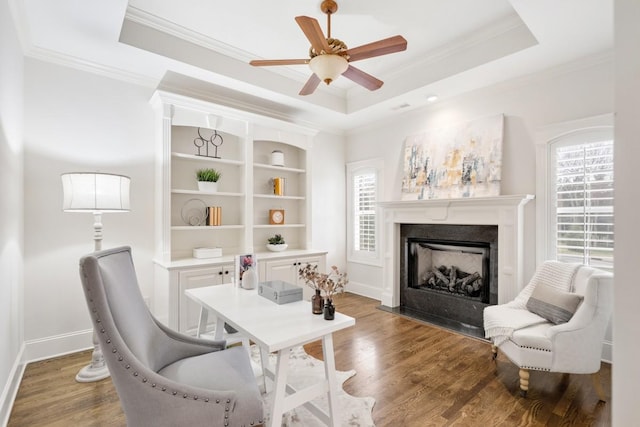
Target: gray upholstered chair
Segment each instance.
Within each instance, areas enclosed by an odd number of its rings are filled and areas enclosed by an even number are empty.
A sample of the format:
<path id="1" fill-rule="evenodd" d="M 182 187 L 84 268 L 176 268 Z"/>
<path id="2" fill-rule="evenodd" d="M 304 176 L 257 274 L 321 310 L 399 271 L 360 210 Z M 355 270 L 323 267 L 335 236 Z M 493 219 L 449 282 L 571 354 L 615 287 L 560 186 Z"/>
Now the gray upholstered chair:
<path id="1" fill-rule="evenodd" d="M 94 326 L 129 426 L 252 426 L 264 423 L 262 401 L 246 350 L 240 346 L 227 349 L 224 341 L 208 341 L 180 334 L 164 326 L 152 316 L 144 303 L 138 284 L 129 246 L 89 253 L 80 260 L 80 272 L 86 299 Z"/>
<path id="2" fill-rule="evenodd" d="M 484 324 L 486 336 L 493 341 L 492 351 L 495 360 L 498 349 L 519 367 L 521 395 L 526 396 L 529 386 L 530 370 L 536 370 L 569 374 L 592 374 L 593 383 L 600 400 L 604 401 L 605 397 L 598 374 L 601 366 L 602 349 L 606 331 L 611 318 L 613 303 L 613 274 L 582 265 L 561 263 L 557 261 L 546 261 L 537 270 L 530 282 L 514 300 L 505 304 L 486 307 L 484 311 Z"/>

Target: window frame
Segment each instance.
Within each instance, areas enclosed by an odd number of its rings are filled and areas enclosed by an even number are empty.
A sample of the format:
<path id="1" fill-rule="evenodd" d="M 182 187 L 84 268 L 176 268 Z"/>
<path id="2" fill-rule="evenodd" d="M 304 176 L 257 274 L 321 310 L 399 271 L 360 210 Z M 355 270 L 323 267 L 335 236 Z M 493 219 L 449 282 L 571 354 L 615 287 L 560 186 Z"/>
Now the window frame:
<path id="1" fill-rule="evenodd" d="M 536 237 L 537 245 L 536 256 L 538 265 L 549 259 L 556 259 L 556 228 L 555 191 L 556 187 L 555 174 L 555 149 L 560 146 L 579 145 L 609 140 L 614 141 L 613 115 L 608 114 L 580 120 L 553 125 L 539 131 L 538 135 L 536 195 Z"/>
<path id="2" fill-rule="evenodd" d="M 382 243 L 381 238 L 382 231 L 380 209 L 378 205 L 381 199 L 383 193 L 384 175 L 384 163 L 382 159 L 372 159 L 347 163 L 346 167 L 347 199 L 347 261 L 351 263 L 357 263 L 376 266 L 382 266 Z M 375 203 L 375 251 L 359 251 L 355 250 L 355 204 L 354 177 L 365 173 L 372 173 L 376 174 Z"/>

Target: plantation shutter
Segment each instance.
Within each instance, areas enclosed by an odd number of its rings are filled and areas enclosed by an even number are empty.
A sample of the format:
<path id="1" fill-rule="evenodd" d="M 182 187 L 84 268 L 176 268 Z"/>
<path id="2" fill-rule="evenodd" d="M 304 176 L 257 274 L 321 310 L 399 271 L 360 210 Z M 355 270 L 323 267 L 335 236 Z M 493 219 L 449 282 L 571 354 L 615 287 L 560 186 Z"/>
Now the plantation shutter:
<path id="1" fill-rule="evenodd" d="M 577 262 L 601 268 L 613 269 L 614 221 L 613 140 L 592 143 L 556 147 L 556 256 L 558 260 L 568 262 Z"/>
<path id="2" fill-rule="evenodd" d="M 354 185 L 354 247 L 355 251 L 375 252 L 376 248 L 376 221 L 375 216 L 376 194 L 376 174 L 373 172 L 354 175 L 353 181 Z"/>

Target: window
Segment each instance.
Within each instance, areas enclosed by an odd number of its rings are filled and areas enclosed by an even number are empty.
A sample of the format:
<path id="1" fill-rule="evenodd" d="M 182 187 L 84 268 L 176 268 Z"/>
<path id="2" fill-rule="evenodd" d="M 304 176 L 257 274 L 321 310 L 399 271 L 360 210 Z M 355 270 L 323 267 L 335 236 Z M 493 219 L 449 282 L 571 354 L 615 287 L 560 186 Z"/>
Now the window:
<path id="1" fill-rule="evenodd" d="M 609 138 L 595 138 L 582 135 L 583 138 L 564 138 L 551 143 L 550 152 L 551 178 L 549 182 L 550 217 L 551 251 L 557 260 L 568 262 L 577 262 L 608 270 L 613 270 L 614 224 L 613 140 Z"/>
<path id="2" fill-rule="evenodd" d="M 354 208 L 354 251 L 360 251 L 375 252 L 376 248 L 376 231 L 375 222 L 376 216 L 375 212 L 376 194 L 376 175 L 375 171 L 371 171 L 354 175 L 353 180 Z"/>
<path id="3" fill-rule="evenodd" d="M 348 235 L 349 261 L 367 263 L 378 265 L 380 261 L 379 221 L 377 213 L 377 202 L 379 201 L 380 187 L 382 180 L 382 161 L 378 160 L 364 161 L 347 164 L 347 182 L 349 186 L 348 197 Z"/>

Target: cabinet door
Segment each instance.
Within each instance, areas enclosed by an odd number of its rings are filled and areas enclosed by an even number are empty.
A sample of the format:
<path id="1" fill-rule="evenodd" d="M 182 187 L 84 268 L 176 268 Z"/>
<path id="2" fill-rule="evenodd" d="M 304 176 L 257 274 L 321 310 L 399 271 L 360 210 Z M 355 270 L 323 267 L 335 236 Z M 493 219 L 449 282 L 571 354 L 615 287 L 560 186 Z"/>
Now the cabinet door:
<path id="1" fill-rule="evenodd" d="M 178 275 L 180 296 L 179 294 L 179 331 L 195 335 L 198 325 L 200 313 L 200 305 L 185 296 L 184 290 L 227 283 L 232 281 L 231 277 L 233 270 L 233 265 L 224 265 L 220 266 L 201 268 L 196 268 L 188 270 L 180 271 Z M 207 326 L 207 330 L 213 329 L 215 324 L 215 318 L 210 318 Z"/>
<path id="2" fill-rule="evenodd" d="M 325 270 L 325 256 L 312 256 L 298 259 L 287 258 L 289 259 L 271 260 L 265 262 L 265 281 L 276 280 L 280 280 L 303 287 L 303 298 L 308 301 L 313 293 L 313 292 L 298 276 L 299 269 L 307 264 L 317 265 L 320 272 Z"/>
<path id="3" fill-rule="evenodd" d="M 265 281 L 279 280 L 293 284 L 297 284 L 298 267 L 296 259 L 281 259 L 279 260 L 271 260 L 265 262 Z"/>

